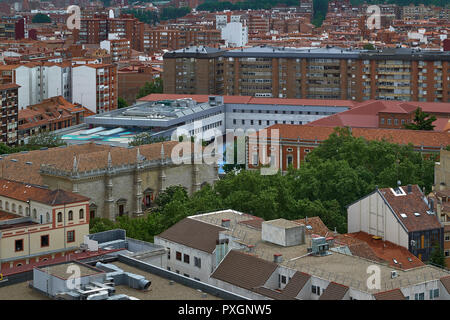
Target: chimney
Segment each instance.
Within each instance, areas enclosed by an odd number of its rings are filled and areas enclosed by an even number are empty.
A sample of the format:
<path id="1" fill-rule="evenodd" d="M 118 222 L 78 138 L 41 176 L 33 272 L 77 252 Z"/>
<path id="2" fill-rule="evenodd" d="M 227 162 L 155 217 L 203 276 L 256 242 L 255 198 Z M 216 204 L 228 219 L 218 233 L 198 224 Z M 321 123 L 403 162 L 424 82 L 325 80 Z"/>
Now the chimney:
<path id="1" fill-rule="evenodd" d="M 230 219 L 222 219 L 221 226 L 225 228 L 230 228 Z"/>
<path id="2" fill-rule="evenodd" d="M 276 263 L 281 263 L 283 261 L 282 256 L 283 255 L 279 253 L 275 253 L 277 254 L 274 254 L 274 258 L 273 262 Z"/>
<path id="3" fill-rule="evenodd" d="M 410 184 L 407 185 L 407 190 L 408 194 L 411 194 L 412 192 L 412 185 Z"/>

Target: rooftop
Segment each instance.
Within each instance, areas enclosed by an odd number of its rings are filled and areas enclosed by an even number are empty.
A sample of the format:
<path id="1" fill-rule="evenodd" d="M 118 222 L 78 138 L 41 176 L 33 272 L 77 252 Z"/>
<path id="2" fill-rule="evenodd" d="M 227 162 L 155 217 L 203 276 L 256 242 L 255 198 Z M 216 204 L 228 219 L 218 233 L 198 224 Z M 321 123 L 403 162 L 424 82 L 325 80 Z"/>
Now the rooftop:
<path id="1" fill-rule="evenodd" d="M 31 200 L 52 206 L 56 205 L 72 203 L 78 202 L 89 201 L 89 198 L 70 192 L 59 189 L 55 190 L 51 190 L 43 187 L 31 185 L 26 183 L 9 180 L 0 178 L 0 195 L 6 197 L 18 200 L 25 201 Z"/>
<path id="2" fill-rule="evenodd" d="M 79 277 L 83 277 L 90 276 L 95 274 L 104 273 L 104 271 L 88 265 L 78 262 L 71 262 L 67 263 L 63 263 L 49 266 L 39 267 L 39 269 L 49 274 L 61 279 L 66 280 L 74 276 L 72 272 L 68 272 L 69 268 L 76 266 L 80 269 Z"/>
<path id="3" fill-rule="evenodd" d="M 374 293 L 393 289 L 408 285 L 417 284 L 429 280 L 438 279 L 449 274 L 447 271 L 428 265 L 419 266 L 405 270 L 401 270 L 380 262 L 357 256 L 350 253 L 331 251 L 329 255 L 323 256 L 310 256 L 307 249 L 311 243 L 311 235 L 306 235 L 305 244 L 288 247 L 284 247 L 261 240 L 261 231 L 241 222 L 250 220 L 252 216 L 232 210 L 223 210 L 194 216 L 187 218 L 202 221 L 207 224 L 220 226 L 222 219 L 230 219 L 230 226 L 223 234 L 237 238 L 236 244 L 241 245 L 241 253 L 273 263 L 274 254 L 281 254 L 283 259 L 280 265 L 301 272 L 331 281 L 369 293 Z M 381 268 L 381 290 L 367 289 L 366 284 L 368 267 L 375 264 Z M 399 277 L 392 279 L 390 275 L 394 269 L 399 273 Z M 336 244 L 337 248 L 343 245 Z"/>

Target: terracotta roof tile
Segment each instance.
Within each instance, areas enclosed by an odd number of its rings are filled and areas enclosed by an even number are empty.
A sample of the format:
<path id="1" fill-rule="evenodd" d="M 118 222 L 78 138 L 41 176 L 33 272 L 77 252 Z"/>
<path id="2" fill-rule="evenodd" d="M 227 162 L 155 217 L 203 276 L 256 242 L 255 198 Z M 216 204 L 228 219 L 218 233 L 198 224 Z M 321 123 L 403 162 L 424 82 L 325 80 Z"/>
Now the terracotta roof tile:
<path id="1" fill-rule="evenodd" d="M 0 195 L 6 197 L 23 201 L 31 200 L 52 206 L 80 202 L 89 201 L 89 198 L 70 192 L 58 189 L 59 190 L 52 190 L 41 187 L 29 185 L 25 183 L 3 179 L 0 179 Z"/>
<path id="2" fill-rule="evenodd" d="M 428 214 L 429 208 L 423 200 L 423 195 L 418 185 L 412 185 L 410 195 L 407 190 L 407 186 L 400 187 L 405 191 L 406 195 L 395 196 L 390 188 L 379 189 L 380 193 L 389 204 L 400 222 L 404 225 L 408 232 L 420 231 L 423 230 L 438 229 L 442 227 L 436 214 Z M 401 214 L 405 214 L 406 218 L 402 218 Z M 419 216 L 416 216 L 415 213 L 419 213 Z"/>
<path id="3" fill-rule="evenodd" d="M 392 290 L 381 292 L 374 294 L 375 299 L 378 300 L 405 300 L 405 296 L 403 294 L 400 289 L 394 289 Z"/>
<path id="4" fill-rule="evenodd" d="M 211 278 L 217 279 L 240 287 L 249 290 L 253 290 L 257 288 L 262 287 L 277 268 L 277 264 L 257 257 L 252 255 L 241 252 L 235 250 L 231 250 L 217 268 L 211 276 Z"/>
<path id="5" fill-rule="evenodd" d="M 320 297 L 319 300 L 342 300 L 349 289 L 349 287 L 339 284 L 335 282 L 330 282 L 330 283 L 324 291 Z"/>
<path id="6" fill-rule="evenodd" d="M 185 218 L 157 236 L 164 239 L 165 239 L 190 247 L 209 253 L 212 253 L 216 247 L 216 242 L 219 238 L 219 232 L 225 230 L 225 229 L 214 225 L 189 218 Z"/>
<path id="7" fill-rule="evenodd" d="M 444 276 L 446 277 L 442 277 L 440 280 L 442 284 L 447 291 L 447 293 L 450 293 L 450 276 Z"/>

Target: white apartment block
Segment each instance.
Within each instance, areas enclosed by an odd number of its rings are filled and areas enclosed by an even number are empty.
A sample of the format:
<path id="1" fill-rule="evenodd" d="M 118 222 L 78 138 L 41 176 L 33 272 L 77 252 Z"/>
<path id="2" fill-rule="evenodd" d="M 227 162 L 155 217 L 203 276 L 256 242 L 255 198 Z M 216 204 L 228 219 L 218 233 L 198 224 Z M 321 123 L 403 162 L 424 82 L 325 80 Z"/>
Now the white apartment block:
<path id="1" fill-rule="evenodd" d="M 117 69 L 114 65 L 106 64 L 87 64 L 83 65 L 78 65 L 74 66 L 72 72 L 73 94 L 73 103 L 78 103 L 95 113 L 102 113 L 113 110 L 117 108 Z"/>
<path id="2" fill-rule="evenodd" d="M 19 92 L 19 110 L 27 107 L 27 106 L 40 103 L 46 99 L 57 96 L 62 96 L 68 101 L 72 100 L 71 68 L 70 64 L 62 63 L 63 64 L 49 63 L 40 64 L 36 63 L 31 63 L 27 64 L 21 65 L 15 69 L 15 82 L 20 85 Z"/>

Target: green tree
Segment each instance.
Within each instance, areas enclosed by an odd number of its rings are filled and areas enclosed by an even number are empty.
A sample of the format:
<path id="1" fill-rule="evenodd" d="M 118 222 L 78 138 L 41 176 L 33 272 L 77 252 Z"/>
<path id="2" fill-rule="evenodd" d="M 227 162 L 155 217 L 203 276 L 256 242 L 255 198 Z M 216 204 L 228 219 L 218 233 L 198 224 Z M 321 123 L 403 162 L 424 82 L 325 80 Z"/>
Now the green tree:
<path id="1" fill-rule="evenodd" d="M 446 259 L 443 251 L 440 246 L 438 242 L 435 242 L 433 246 L 430 258 L 430 262 L 435 265 L 439 266 L 443 268 L 446 268 Z"/>
<path id="2" fill-rule="evenodd" d="M 144 132 L 138 134 L 133 137 L 131 142 L 129 144 L 132 146 L 137 146 L 141 145 L 150 144 L 161 142 L 168 141 L 168 138 L 163 136 L 159 137 L 154 137 L 148 132 Z"/>
<path id="3" fill-rule="evenodd" d="M 41 13 L 37 13 L 37 14 L 33 16 L 32 21 L 32 23 L 50 23 L 52 22 L 51 18 L 47 15 Z"/>
<path id="4" fill-rule="evenodd" d="M 49 148 L 54 147 L 61 146 L 66 144 L 59 136 L 52 132 L 46 131 L 40 133 L 36 135 L 31 136 L 28 141 L 27 147 L 33 149 L 37 147 L 47 147 Z"/>
<path id="5" fill-rule="evenodd" d="M 163 93 L 163 83 L 161 78 L 157 78 L 151 82 L 146 82 L 144 86 L 140 88 L 139 92 L 136 98 L 137 99 L 141 98 L 153 93 Z"/>
<path id="6" fill-rule="evenodd" d="M 375 48 L 373 44 L 369 43 L 367 45 L 366 43 L 363 47 L 363 49 L 368 50 L 375 50 Z"/>
<path id="7" fill-rule="evenodd" d="M 432 124 L 435 120 L 436 122 L 436 117 L 433 115 L 430 116 L 428 113 L 423 112 L 421 108 L 420 107 L 416 109 L 414 119 L 412 123 L 405 124 L 404 126 L 406 129 L 417 130 L 433 130 L 435 126 Z"/>
<path id="8" fill-rule="evenodd" d="M 118 100 L 118 109 L 124 108 L 128 107 L 128 105 L 126 101 L 121 97 L 119 97 Z"/>

